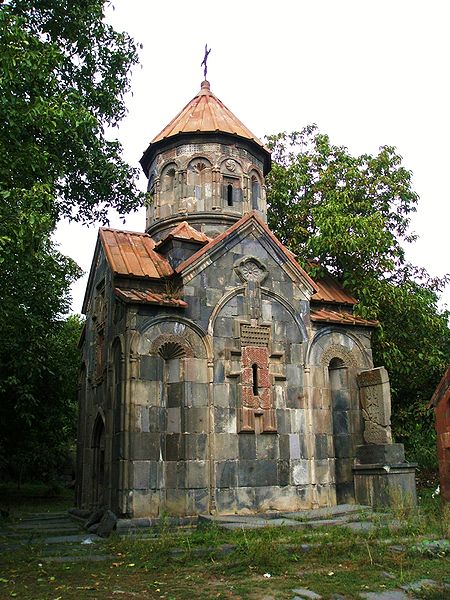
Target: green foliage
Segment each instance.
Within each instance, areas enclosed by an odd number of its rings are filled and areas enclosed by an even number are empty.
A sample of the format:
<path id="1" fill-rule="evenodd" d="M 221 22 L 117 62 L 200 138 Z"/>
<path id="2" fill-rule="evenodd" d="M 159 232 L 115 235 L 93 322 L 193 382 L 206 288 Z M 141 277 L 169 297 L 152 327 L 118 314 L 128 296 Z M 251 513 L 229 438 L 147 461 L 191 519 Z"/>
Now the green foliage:
<path id="1" fill-rule="evenodd" d="M 435 451 L 431 417 L 424 409 L 450 359 L 450 331 L 448 325 L 449 313 L 438 308 L 439 294 L 449 277 L 432 279 L 425 270 L 407 263 L 403 246 L 416 238 L 409 232 L 410 216 L 416 209 L 418 197 L 412 188 L 411 173 L 402 166 L 401 158 L 392 147 L 382 147 L 377 155 L 351 156 L 345 147 L 331 145 L 328 136 L 319 133 L 316 126 L 310 126 L 299 132 L 269 136 L 268 141 L 273 152 L 274 166 L 268 177 L 269 225 L 285 244 L 296 253 L 300 263 L 311 271 L 310 259 L 315 259 L 318 264 L 312 268 L 312 275 L 320 275 L 323 268 L 331 272 L 359 301 L 355 311 L 365 318 L 378 319 L 380 324 L 373 337 L 374 361 L 389 370 L 393 395 L 393 418 L 394 432 L 399 441 L 403 441 L 425 467 L 434 463 Z"/>
<path id="2" fill-rule="evenodd" d="M 0 146 L 0 192 L 15 193 L 15 198 L 41 184 L 48 184 L 45 210 L 54 218 L 64 216 L 83 221 L 106 220 L 107 209 L 112 206 L 122 212 L 128 212 L 141 198 L 133 182 L 136 172 L 120 158 L 121 146 L 116 140 L 107 140 L 105 126 L 115 126 L 125 114 L 124 95 L 129 88 L 128 71 L 137 61 L 135 46 L 127 34 L 117 32 L 104 22 L 103 0 L 85 0 L 79 3 L 68 0 L 50 0 L 40 3 L 29 0 L 12 0 L 6 4 L 0 4 Z"/>
<path id="3" fill-rule="evenodd" d="M 69 286 L 81 273 L 76 264 L 59 252 L 51 237 L 58 220 L 63 217 L 83 222 L 106 221 L 109 207 L 126 213 L 142 201 L 134 183 L 136 172 L 122 160 L 120 143 L 109 138 L 108 128 L 115 127 L 125 114 L 124 95 L 129 90 L 129 70 L 137 61 L 136 46 L 127 34 L 116 31 L 104 21 L 104 0 L 42 0 L 12 0 L 0 3 L 0 256 L 0 468 L 12 476 L 23 476 L 26 470 L 35 476 L 50 476 L 62 462 L 74 437 L 75 423 L 75 392 L 78 364 L 77 344 L 81 323 L 75 318 L 63 319 L 70 306 Z"/>

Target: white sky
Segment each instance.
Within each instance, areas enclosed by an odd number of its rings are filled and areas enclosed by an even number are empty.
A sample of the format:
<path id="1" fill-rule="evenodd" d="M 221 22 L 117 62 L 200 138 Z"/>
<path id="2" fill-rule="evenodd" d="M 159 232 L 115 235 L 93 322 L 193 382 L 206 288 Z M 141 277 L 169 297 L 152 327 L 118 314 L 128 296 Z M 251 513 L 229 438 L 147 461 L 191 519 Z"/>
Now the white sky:
<path id="1" fill-rule="evenodd" d="M 208 60 L 208 77 L 212 90 L 254 134 L 261 138 L 266 134 L 297 130 L 311 123 L 317 123 L 321 132 L 327 133 L 335 144 L 347 146 L 352 153 L 376 153 L 380 145 L 394 145 L 402 157 L 404 166 L 413 172 L 413 185 L 420 197 L 419 209 L 413 220 L 413 230 L 421 237 L 407 252 L 411 261 L 427 268 L 432 275 L 441 275 L 450 270 L 446 245 L 450 232 L 448 144 L 450 139 L 449 49 L 450 2 L 446 0 L 268 0 L 188 1 L 114 0 L 115 10 L 109 12 L 109 20 L 115 28 L 126 31 L 145 47 L 140 52 L 140 64 L 132 73 L 131 94 L 127 97 L 128 117 L 123 121 L 118 133 L 127 162 L 136 166 L 149 142 L 199 90 L 203 75 L 201 67 L 205 42 L 213 49 Z M 61 251 L 75 259 L 87 275 L 73 287 L 73 311 L 80 311 L 96 238 L 96 227 L 89 228 L 63 222 L 56 235 Z M 143 210 L 126 217 L 126 223 L 117 214 L 111 215 L 111 226 L 135 230 L 145 230 L 145 216 Z M 448 287 L 442 299 L 450 306 L 450 291 Z M 144 190 L 147 184 L 142 176 L 139 186 Z"/>

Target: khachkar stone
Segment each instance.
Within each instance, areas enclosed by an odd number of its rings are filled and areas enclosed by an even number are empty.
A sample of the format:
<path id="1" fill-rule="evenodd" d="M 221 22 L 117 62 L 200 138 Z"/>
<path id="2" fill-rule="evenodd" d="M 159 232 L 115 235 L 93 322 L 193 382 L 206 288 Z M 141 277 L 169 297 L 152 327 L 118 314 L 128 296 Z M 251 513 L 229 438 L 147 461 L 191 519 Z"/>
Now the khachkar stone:
<path id="1" fill-rule="evenodd" d="M 389 377 L 387 370 L 383 367 L 379 367 L 374 369 L 363 371 L 357 376 L 357 380 L 360 391 L 360 398 L 364 423 L 364 439 L 367 444 L 392 444 L 391 419 L 391 401 Z"/>

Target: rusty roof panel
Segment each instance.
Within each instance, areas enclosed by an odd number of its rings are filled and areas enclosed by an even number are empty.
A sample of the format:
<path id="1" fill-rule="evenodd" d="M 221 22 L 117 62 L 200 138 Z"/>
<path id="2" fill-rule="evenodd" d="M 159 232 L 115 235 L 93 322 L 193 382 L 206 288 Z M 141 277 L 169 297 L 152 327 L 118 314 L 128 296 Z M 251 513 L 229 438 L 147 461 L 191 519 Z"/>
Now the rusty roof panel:
<path id="1" fill-rule="evenodd" d="M 173 271 L 168 261 L 154 250 L 155 243 L 148 234 L 116 230 L 107 228 L 101 228 L 99 232 L 100 237 L 109 265 L 114 273 L 120 275 L 136 277 L 142 277 L 158 279 L 172 275 Z"/>
<path id="2" fill-rule="evenodd" d="M 336 311 L 325 309 L 320 309 L 318 310 L 311 310 L 310 315 L 312 321 L 348 325 L 374 327 L 378 327 L 378 321 L 372 320 L 367 320 L 349 313 Z"/>
<path id="3" fill-rule="evenodd" d="M 320 278 L 314 279 L 318 289 L 316 293 L 311 297 L 311 301 L 320 302 L 343 304 L 352 306 L 356 304 L 357 300 L 348 293 L 337 280 L 327 273 L 326 275 Z"/>
<path id="4" fill-rule="evenodd" d="M 207 243 L 213 240 L 202 232 L 197 230 L 191 226 L 185 221 L 180 223 L 180 224 L 170 231 L 168 235 L 156 245 L 158 246 L 162 244 L 169 239 L 175 238 L 198 242 L 203 243 Z"/>
<path id="5" fill-rule="evenodd" d="M 263 147 L 265 146 L 210 90 L 210 85 L 208 81 L 203 81 L 201 85 L 201 90 L 152 141 L 151 144 L 181 133 L 208 132 L 214 132 L 218 131 L 235 135 L 251 140 Z"/>
<path id="6" fill-rule="evenodd" d="M 189 305 L 184 300 L 163 294 L 145 290 L 129 289 L 125 289 L 116 287 L 114 290 L 115 295 L 126 302 L 145 304 L 152 304 L 185 308 Z"/>

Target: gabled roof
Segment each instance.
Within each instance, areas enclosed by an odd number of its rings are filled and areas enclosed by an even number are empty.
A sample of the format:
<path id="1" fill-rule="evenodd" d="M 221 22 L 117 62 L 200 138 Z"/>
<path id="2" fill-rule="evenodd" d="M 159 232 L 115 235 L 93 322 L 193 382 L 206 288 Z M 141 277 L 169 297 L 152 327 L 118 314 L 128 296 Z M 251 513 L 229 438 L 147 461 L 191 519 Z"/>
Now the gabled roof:
<path id="1" fill-rule="evenodd" d="M 168 235 L 158 242 L 155 246 L 157 250 L 161 246 L 168 241 L 172 239 L 181 239 L 194 242 L 201 243 L 205 244 L 211 241 L 212 238 L 209 237 L 203 233 L 195 229 L 191 226 L 185 221 L 183 221 L 177 226 L 168 233 Z"/>
<path id="2" fill-rule="evenodd" d="M 153 144 L 164 139 L 183 133 L 208 132 L 220 132 L 227 133 L 251 140 L 261 146 L 264 145 L 211 91 L 209 82 L 205 80 L 202 82 L 200 91 L 196 95 L 172 120 L 159 134 L 154 137 L 151 143 Z"/>
<path id="3" fill-rule="evenodd" d="M 105 252 L 110 268 L 114 274 L 132 277 L 141 277 L 153 279 L 159 279 L 173 275 L 173 270 L 166 258 L 157 253 L 154 249 L 156 244 L 149 235 L 144 233 L 131 232 L 105 228 L 99 229 L 99 237 Z"/>
<path id="4" fill-rule="evenodd" d="M 293 254 L 282 244 L 272 232 L 256 211 L 254 211 L 246 214 L 228 229 L 220 234 L 193 255 L 184 261 L 175 269 L 177 273 L 182 274 L 194 267 L 195 264 L 200 262 L 232 236 L 252 221 L 262 232 L 266 234 L 272 243 L 281 253 L 286 259 L 286 264 L 290 265 L 302 278 L 310 286 L 313 291 L 317 290 L 316 284 L 301 266 L 296 261 Z"/>

